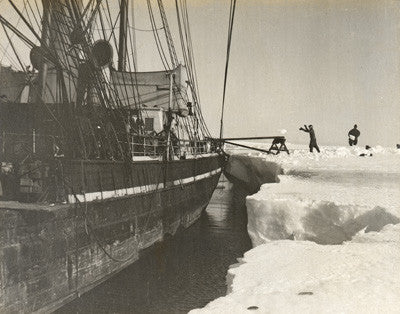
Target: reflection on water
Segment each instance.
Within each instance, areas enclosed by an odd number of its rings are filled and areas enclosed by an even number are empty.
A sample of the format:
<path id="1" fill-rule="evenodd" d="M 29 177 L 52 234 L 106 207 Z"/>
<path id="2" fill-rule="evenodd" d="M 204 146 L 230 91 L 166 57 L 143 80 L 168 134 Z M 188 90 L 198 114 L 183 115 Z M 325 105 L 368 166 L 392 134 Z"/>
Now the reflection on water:
<path id="1" fill-rule="evenodd" d="M 194 308 L 201 307 L 216 298 L 226 294 L 226 282 L 225 278 L 229 265 L 237 262 L 236 258 L 241 257 L 243 253 L 251 248 L 251 243 L 247 233 L 247 215 L 244 207 L 236 204 L 244 204 L 237 197 L 233 197 L 234 191 L 227 189 L 227 183 L 222 182 L 216 190 L 208 207 L 198 222 L 188 229 L 183 231 L 167 241 L 158 244 L 147 250 L 139 260 L 106 282 L 69 304 L 60 309 L 57 313 L 97 313 L 101 312 L 128 313 L 185 313 Z"/>

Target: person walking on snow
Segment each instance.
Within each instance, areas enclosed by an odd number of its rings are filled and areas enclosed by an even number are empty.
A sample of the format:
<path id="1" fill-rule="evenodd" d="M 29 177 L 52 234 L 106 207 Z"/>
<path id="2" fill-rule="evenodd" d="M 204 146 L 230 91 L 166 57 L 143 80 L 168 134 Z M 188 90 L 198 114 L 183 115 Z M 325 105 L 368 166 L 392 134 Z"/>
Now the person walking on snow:
<path id="1" fill-rule="evenodd" d="M 313 152 L 313 148 L 315 148 L 319 154 L 320 152 L 320 150 L 317 144 L 315 133 L 315 132 L 312 125 L 310 125 L 309 124 L 308 129 L 306 125 L 304 125 L 304 128 L 300 127 L 299 130 L 309 133 L 310 137 L 310 141 L 309 146 L 310 152 Z"/>
<path id="2" fill-rule="evenodd" d="M 348 133 L 349 140 L 349 144 L 350 146 L 357 145 L 358 139 L 359 135 L 360 137 L 360 132 L 357 128 L 357 127 L 356 123 L 353 128 Z"/>

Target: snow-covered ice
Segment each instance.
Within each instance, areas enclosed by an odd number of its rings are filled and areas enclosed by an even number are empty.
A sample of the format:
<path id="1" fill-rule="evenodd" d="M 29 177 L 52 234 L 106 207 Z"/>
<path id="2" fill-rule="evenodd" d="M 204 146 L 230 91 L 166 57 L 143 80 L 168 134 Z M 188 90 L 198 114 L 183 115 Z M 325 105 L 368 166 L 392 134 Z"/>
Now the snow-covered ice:
<path id="1" fill-rule="evenodd" d="M 399 291 L 400 287 L 400 225 L 389 225 L 380 232 L 361 235 L 343 245 L 320 245 L 307 241 L 294 241 L 284 240 L 274 241 L 258 246 L 245 254 L 240 265 L 235 265 L 229 269 L 227 278 L 231 280 L 229 294 L 210 303 L 204 309 L 192 311 L 192 313 L 245 313 L 249 307 L 257 307 L 257 313 L 398 313 L 400 309 Z"/>
<path id="2" fill-rule="evenodd" d="M 248 231 L 255 248 L 247 252 L 238 264 L 232 265 L 228 272 L 228 295 L 212 302 L 202 309 L 192 312 L 223 313 L 241 313 L 253 310 L 262 313 L 331 313 L 396 313 L 400 312 L 400 223 L 400 150 L 375 147 L 371 149 L 372 157 L 359 157 L 365 149 L 357 147 L 322 147 L 321 154 L 309 153 L 306 148 L 288 145 L 292 155 L 282 154 L 275 156 L 245 152 L 266 161 L 279 163 L 285 174 L 280 176 L 280 183 L 263 184 L 259 192 L 247 198 L 248 221 Z M 259 143 L 258 148 L 266 147 Z"/>
<path id="3" fill-rule="evenodd" d="M 247 198 L 248 218 L 249 216 L 248 231 L 254 245 L 258 245 L 270 240 L 285 239 L 291 237 L 297 240 L 311 240 L 324 244 L 338 244 L 351 239 L 353 235 L 365 227 L 367 231 L 378 231 L 386 224 L 400 222 L 400 210 L 399 206 L 400 194 L 400 176 L 396 175 L 384 176 L 371 175 L 367 173 L 339 173 L 335 180 L 330 172 L 327 176 L 321 174 L 314 177 L 280 176 L 281 183 L 263 185 L 258 193 Z"/>
<path id="4" fill-rule="evenodd" d="M 312 240 L 324 244 L 338 244 L 346 240 L 350 240 L 355 233 L 364 228 L 368 231 L 378 231 L 386 224 L 400 222 L 400 150 L 392 149 L 372 148 L 373 157 L 359 157 L 363 150 L 357 147 L 353 148 L 339 147 L 337 148 L 323 148 L 321 154 L 316 153 L 312 154 L 304 150 L 295 150 L 291 155 L 283 154 L 276 156 L 267 156 L 262 158 L 268 161 L 273 159 L 282 166 L 285 174 L 279 177 L 281 182 L 277 184 L 267 184 L 262 186 L 259 192 L 247 198 L 247 204 L 249 220 L 248 231 L 255 246 L 269 240 L 285 239 L 291 237 L 298 240 Z"/>

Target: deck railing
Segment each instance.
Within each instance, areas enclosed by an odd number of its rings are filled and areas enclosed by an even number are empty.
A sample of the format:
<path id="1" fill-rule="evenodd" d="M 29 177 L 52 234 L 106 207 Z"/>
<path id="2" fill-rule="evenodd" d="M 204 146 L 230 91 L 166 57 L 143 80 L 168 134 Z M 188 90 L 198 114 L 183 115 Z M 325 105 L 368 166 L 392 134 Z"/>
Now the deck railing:
<path id="1" fill-rule="evenodd" d="M 54 136 L 46 135 L 39 135 L 33 130 L 31 134 L 27 134 L 9 133 L 4 132 L 0 133 L 0 156 L 3 160 L 6 158 L 17 159 L 24 158 L 27 156 L 31 156 L 36 155 L 44 157 L 51 157 L 57 154 L 60 149 L 58 145 L 59 141 L 58 137 Z"/>
<path id="2" fill-rule="evenodd" d="M 149 156 L 153 157 L 160 156 L 167 154 L 168 149 L 170 154 L 183 158 L 188 155 L 198 155 L 207 153 L 211 153 L 213 149 L 210 141 L 204 140 L 182 140 L 174 138 L 169 140 L 170 142 L 168 146 L 167 139 L 154 136 L 142 135 L 136 135 L 132 137 L 130 144 L 132 156 Z"/>
<path id="3" fill-rule="evenodd" d="M 132 135 L 129 141 L 119 141 L 120 147 L 127 147 L 128 144 L 132 157 L 145 156 L 157 158 L 157 157 L 184 158 L 187 156 L 195 156 L 213 152 L 217 149 L 210 140 L 184 140 L 171 137 L 168 145 L 168 140 L 164 137 L 148 135 Z M 63 146 L 63 142 L 59 137 L 46 135 L 39 135 L 33 130 L 31 134 L 26 134 L 8 133 L 4 132 L 0 133 L 0 158 L 3 160 L 7 159 L 18 160 L 24 159 L 27 156 L 39 156 L 43 158 L 62 157 L 67 150 Z M 101 158 L 98 156 L 88 156 L 89 159 L 96 159 Z"/>

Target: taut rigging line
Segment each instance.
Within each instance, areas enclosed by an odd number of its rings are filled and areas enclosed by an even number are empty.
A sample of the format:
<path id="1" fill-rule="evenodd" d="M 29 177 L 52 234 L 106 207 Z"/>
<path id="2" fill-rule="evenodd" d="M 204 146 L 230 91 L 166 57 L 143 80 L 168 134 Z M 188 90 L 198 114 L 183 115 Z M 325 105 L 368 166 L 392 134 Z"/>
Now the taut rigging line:
<path id="1" fill-rule="evenodd" d="M 230 11 L 229 20 L 228 33 L 227 50 L 226 59 L 225 70 L 224 79 L 223 96 L 221 113 L 220 132 L 220 138 L 222 138 L 223 134 L 223 120 L 225 101 L 226 87 L 228 70 L 230 51 L 232 35 L 234 17 L 236 5 L 236 0 L 231 0 Z"/>

